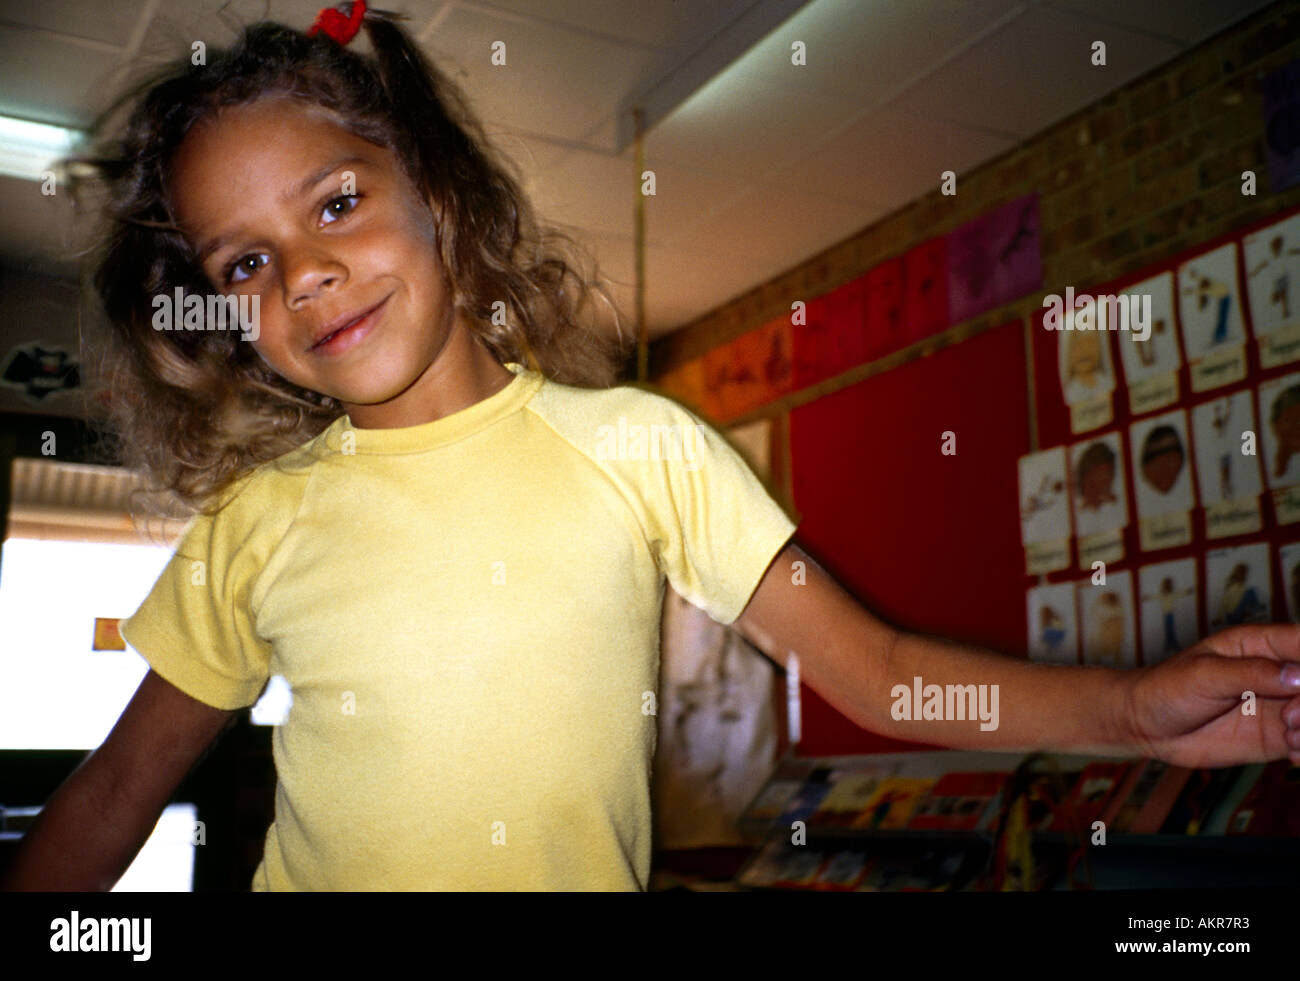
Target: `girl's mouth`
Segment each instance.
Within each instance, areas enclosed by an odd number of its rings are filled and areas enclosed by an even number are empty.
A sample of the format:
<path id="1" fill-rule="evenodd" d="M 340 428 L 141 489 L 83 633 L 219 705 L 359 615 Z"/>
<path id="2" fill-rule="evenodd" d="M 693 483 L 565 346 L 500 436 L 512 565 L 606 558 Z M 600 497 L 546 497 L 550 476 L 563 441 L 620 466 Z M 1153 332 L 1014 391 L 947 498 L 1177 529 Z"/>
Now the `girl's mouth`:
<path id="1" fill-rule="evenodd" d="M 332 355 L 341 353 L 359 344 L 379 322 L 386 305 L 387 297 L 368 312 L 315 344 L 311 350 L 318 353 Z"/>

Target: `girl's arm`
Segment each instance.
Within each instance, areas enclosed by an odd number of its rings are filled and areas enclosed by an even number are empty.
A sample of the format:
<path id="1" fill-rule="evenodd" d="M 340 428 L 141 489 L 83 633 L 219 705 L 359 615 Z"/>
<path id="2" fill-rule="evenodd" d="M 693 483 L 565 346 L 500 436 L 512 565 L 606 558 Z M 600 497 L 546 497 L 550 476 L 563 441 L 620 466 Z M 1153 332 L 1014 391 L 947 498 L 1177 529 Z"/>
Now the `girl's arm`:
<path id="1" fill-rule="evenodd" d="M 108 891 L 116 884 L 152 832 L 161 813 L 178 784 L 234 715 L 193 699 L 150 670 L 105 742 L 56 790 L 24 838 L 14 861 L 0 882 L 2 890 Z"/>
<path id="2" fill-rule="evenodd" d="M 1187 651 L 1151 667 L 1130 670 L 1040 664 L 955 642 L 897 631 L 868 612 L 796 546 L 790 544 L 774 561 L 733 627 L 784 666 L 790 652 L 797 654 L 801 678 L 840 712 L 864 728 L 895 738 L 961 749 L 1065 752 L 1117 756 L 1144 755 L 1187 766 L 1219 766 L 1286 757 L 1300 762 L 1300 626 L 1278 625 L 1236 628 L 1211 636 Z M 925 686 L 936 685 L 947 695 L 947 686 L 985 686 L 986 721 L 967 711 L 965 718 L 918 719 L 913 694 L 917 679 L 925 702 Z M 891 711 L 896 704 L 911 709 L 911 721 L 896 720 Z"/>

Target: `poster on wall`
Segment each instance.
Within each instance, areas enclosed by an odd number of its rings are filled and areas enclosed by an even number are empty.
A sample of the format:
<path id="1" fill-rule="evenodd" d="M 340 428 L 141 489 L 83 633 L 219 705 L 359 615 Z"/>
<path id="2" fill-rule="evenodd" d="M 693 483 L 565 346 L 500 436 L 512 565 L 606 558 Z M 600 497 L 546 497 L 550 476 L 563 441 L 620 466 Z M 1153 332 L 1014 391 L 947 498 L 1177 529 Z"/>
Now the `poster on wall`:
<path id="1" fill-rule="evenodd" d="M 1067 665 L 1078 665 L 1079 639 L 1075 610 L 1075 583 L 1068 582 L 1031 588 L 1027 592 L 1027 617 L 1028 653 L 1031 661 Z"/>
<path id="2" fill-rule="evenodd" d="M 1300 215 L 1295 215 L 1244 237 L 1243 248 L 1250 314 L 1259 349 L 1261 368 L 1269 368 L 1300 360 Z"/>
<path id="3" fill-rule="evenodd" d="M 1109 573 L 1103 586 L 1087 581 L 1079 583 L 1077 593 L 1083 633 L 1083 664 L 1119 668 L 1136 668 L 1136 636 L 1133 610 L 1131 573 L 1127 571 Z"/>
<path id="4" fill-rule="evenodd" d="M 1206 622 L 1211 633 L 1236 625 L 1268 622 L 1271 618 L 1271 595 L 1269 565 L 1269 546 L 1265 543 L 1256 543 L 1238 547 L 1210 551 L 1206 557 Z"/>
<path id="5" fill-rule="evenodd" d="M 1176 403 L 1180 399 L 1179 370 L 1183 362 L 1175 328 L 1174 305 L 1174 278 L 1172 272 L 1166 271 L 1155 277 L 1135 284 L 1120 293 L 1124 297 L 1138 297 L 1140 303 L 1139 330 L 1118 336 L 1121 363 L 1128 392 L 1130 412 L 1135 417 Z"/>
<path id="6" fill-rule="evenodd" d="M 1253 394 L 1249 388 L 1197 405 L 1192 409 L 1192 429 L 1198 488 L 1206 517 L 1206 536 L 1211 539 L 1254 533 L 1262 529 L 1262 519 L 1259 496 L 1263 490 L 1259 467 Z"/>
<path id="7" fill-rule="evenodd" d="M 1183 344 L 1189 364 L 1192 391 L 1202 392 L 1240 381 L 1246 376 L 1245 333 L 1237 271 L 1237 247 L 1235 241 L 1194 257 L 1178 266 L 1179 319 L 1181 323 Z"/>
<path id="8" fill-rule="evenodd" d="M 1063 398 L 1070 410 L 1071 433 L 1087 432 L 1109 424 L 1113 419 L 1113 392 L 1116 386 L 1115 372 L 1112 364 L 1108 332 L 1095 330 L 1096 324 L 1087 321 L 1088 311 L 1084 307 L 1065 311 L 1063 328 L 1056 333 L 1058 349 L 1058 371 Z"/>
<path id="9" fill-rule="evenodd" d="M 1198 602 L 1196 561 L 1192 557 L 1179 560 L 1143 566 L 1139 571 L 1140 610 L 1142 663 L 1145 667 L 1155 664 L 1193 645 L 1199 638 L 1197 618 Z"/>
<path id="10" fill-rule="evenodd" d="M 1132 423 L 1129 434 L 1141 550 L 1149 552 L 1187 545 L 1192 541 L 1191 513 L 1196 504 L 1185 411 L 1181 409 Z"/>
<path id="11" fill-rule="evenodd" d="M 1018 460 L 1021 531 L 1028 575 L 1037 575 L 1068 568 L 1070 560 L 1069 540 L 1072 534 L 1070 516 L 1065 447 L 1056 448 L 1023 456 Z"/>
<path id="12" fill-rule="evenodd" d="M 1294 373 L 1260 384 L 1258 391 L 1262 461 L 1268 486 L 1271 490 L 1278 524 L 1289 524 L 1300 521 L 1300 373 Z"/>
<path id="13" fill-rule="evenodd" d="M 951 322 L 958 323 L 1040 289 L 1042 284 L 1041 250 L 1038 199 L 1036 194 L 1014 200 L 957 228 L 947 236 L 948 302 Z"/>
<path id="14" fill-rule="evenodd" d="M 1069 455 L 1074 522 L 1078 541 L 1078 566 L 1089 571 L 1095 561 L 1111 563 L 1124 559 L 1123 529 L 1128 523 L 1127 493 L 1124 472 L 1124 456 L 1119 432 L 1112 432 L 1072 445 Z"/>

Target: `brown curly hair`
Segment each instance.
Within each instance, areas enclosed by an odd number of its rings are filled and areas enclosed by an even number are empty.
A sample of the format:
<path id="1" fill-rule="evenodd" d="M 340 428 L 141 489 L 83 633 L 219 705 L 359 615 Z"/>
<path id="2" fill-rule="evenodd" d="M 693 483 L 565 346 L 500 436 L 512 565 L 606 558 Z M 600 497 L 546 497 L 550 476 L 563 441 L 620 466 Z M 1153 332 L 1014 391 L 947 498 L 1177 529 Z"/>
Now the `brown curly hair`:
<path id="1" fill-rule="evenodd" d="M 92 411 L 104 413 L 105 443 L 116 462 L 142 472 L 153 491 L 167 491 L 195 510 L 254 469 L 311 439 L 344 413 L 336 399 L 301 388 L 278 376 L 235 331 L 156 331 L 151 327 L 152 298 L 181 288 L 186 295 L 211 291 L 193 248 L 180 233 L 165 192 L 172 156 L 193 126 L 221 109 L 286 94 L 325 107 L 353 134 L 393 150 L 439 226 L 438 247 L 458 309 L 499 363 L 519 362 L 558 382 L 599 389 L 619 383 L 629 352 L 619 311 L 597 280 L 581 277 L 570 238 L 540 225 L 508 164 L 491 150 L 480 125 L 454 84 L 426 59 L 399 24 L 401 16 L 368 8 L 362 23 L 373 54 L 366 55 L 280 24 L 261 22 L 246 27 L 231 49 L 210 52 L 203 66 L 184 57 L 126 92 L 98 120 L 91 131 L 101 135 L 111 117 L 130 110 L 121 134 L 66 162 L 74 190 L 103 189 L 108 227 L 92 282 L 109 326 L 82 339 Z M 595 294 L 609 303 L 619 327 L 619 339 L 607 338 L 582 320 Z M 506 302 L 505 324 L 492 322 L 493 302 Z"/>

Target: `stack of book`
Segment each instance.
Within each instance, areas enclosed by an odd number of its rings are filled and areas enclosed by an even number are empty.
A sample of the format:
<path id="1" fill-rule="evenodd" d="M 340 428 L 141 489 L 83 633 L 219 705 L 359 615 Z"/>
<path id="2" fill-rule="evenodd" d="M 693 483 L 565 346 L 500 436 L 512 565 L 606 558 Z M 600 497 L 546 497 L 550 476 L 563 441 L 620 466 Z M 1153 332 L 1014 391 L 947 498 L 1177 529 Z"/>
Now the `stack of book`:
<path id="1" fill-rule="evenodd" d="M 870 891 L 954 889 L 969 879 L 969 849 L 937 845 L 903 854 L 876 846 L 888 838 L 962 837 L 960 833 L 986 836 L 994 830 L 1012 773 L 1004 771 L 949 772 L 938 777 L 905 776 L 865 763 L 859 768 L 820 766 L 812 762 L 801 780 L 778 772 L 742 817 L 742 827 L 763 828 L 768 839 L 739 875 L 740 884 L 754 887 Z M 1034 775 L 1026 788 L 1028 830 L 1090 838 L 1102 823 L 1107 836 L 1167 835 L 1300 837 L 1300 769 L 1283 761 L 1218 769 L 1188 769 L 1150 760 L 1093 762 L 1074 772 Z"/>

